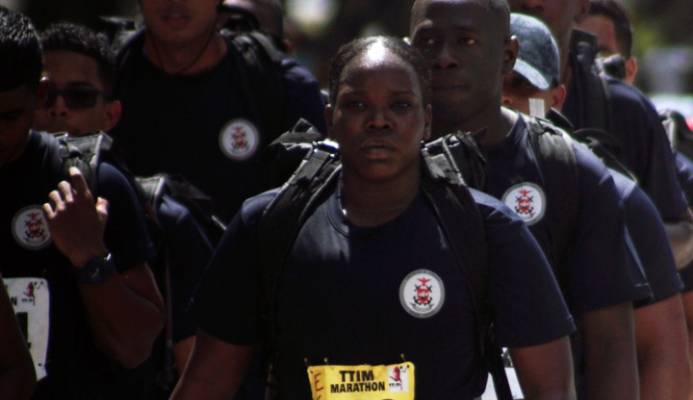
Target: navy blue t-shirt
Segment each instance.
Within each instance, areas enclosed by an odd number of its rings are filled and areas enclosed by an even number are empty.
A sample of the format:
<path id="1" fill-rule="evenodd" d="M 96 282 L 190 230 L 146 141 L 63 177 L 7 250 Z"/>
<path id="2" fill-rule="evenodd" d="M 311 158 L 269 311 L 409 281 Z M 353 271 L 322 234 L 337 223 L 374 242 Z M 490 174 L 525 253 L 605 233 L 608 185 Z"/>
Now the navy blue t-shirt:
<path id="1" fill-rule="evenodd" d="M 650 292 L 641 269 L 633 263 L 626 247 L 625 223 L 619 194 L 606 167 L 584 146 L 573 142 L 579 186 L 575 191 L 578 196 L 578 211 L 575 241 L 563 258 L 552 260 L 563 287 L 565 297 L 573 315 L 578 318 L 585 312 L 650 297 Z M 524 217 L 535 237 L 547 254 L 554 254 L 549 221 L 562 220 L 563 214 L 553 215 L 548 204 L 556 194 L 565 189 L 561 187 L 547 187 L 539 167 L 538 159 L 531 144 L 526 123 L 523 118 L 519 118 L 504 141 L 494 148 L 486 149 L 487 163 L 487 175 L 486 192 L 501 199 L 516 210 L 523 211 L 532 210 Z"/>
<path id="2" fill-rule="evenodd" d="M 611 133 L 620 140 L 621 150 L 620 159 L 637 177 L 642 188 L 652 200 L 664 221 L 679 221 L 684 214 L 688 206 L 678 181 L 670 144 L 656 110 L 650 101 L 638 89 L 612 78 L 605 78 L 608 90 L 609 106 L 607 110 Z M 580 74 L 573 74 L 565 103 L 562 108 L 563 112 L 577 129 L 590 127 L 586 122 L 589 99 L 582 86 L 586 83 L 579 81 Z M 582 68 L 576 57 L 575 53 L 571 52 L 570 64 L 573 70 Z M 604 129 L 606 127 L 592 127 Z"/>
<path id="3" fill-rule="evenodd" d="M 110 360 L 96 347 L 72 265 L 52 244 L 49 231 L 41 210 L 41 205 L 48 201 L 48 193 L 56 188 L 62 177 L 55 175 L 55 168 L 47 168 L 56 140 L 47 134 L 31 132 L 25 152 L 16 160 L 0 167 L 0 181 L 3 187 L 12 188 L 0 196 L 0 207 L 4 229 L 0 235 L 0 246 L 3 250 L 0 260 L 0 270 L 7 285 L 9 279 L 23 279 L 24 290 L 14 296 L 18 304 L 33 305 L 28 311 L 19 313 L 19 319 L 28 338 L 34 359 L 39 359 L 34 352 L 47 345 L 47 357 L 45 365 L 47 377 L 40 381 L 33 398 L 38 399 L 51 398 L 120 398 L 134 396 L 121 379 L 125 379 L 126 373 Z M 126 179 L 112 166 L 104 163 L 98 170 L 98 195 L 109 200 L 109 217 L 105 233 L 105 242 L 119 271 L 123 272 L 133 265 L 149 261 L 153 255 L 153 248 L 146 230 L 142 212 L 134 192 Z M 37 327 L 49 319 L 47 340 Z M 43 308 L 41 296 L 48 293 L 49 309 Z"/>
<path id="4" fill-rule="evenodd" d="M 205 267 L 209 261 L 212 253 L 212 246 L 201 228 L 187 208 L 171 197 L 164 195 L 157 214 L 166 242 L 167 258 L 169 262 L 171 286 L 173 341 L 177 342 L 194 335 L 196 330 L 194 318 L 190 312 L 189 307 L 193 293 L 199 283 Z M 157 271 L 160 276 L 163 271 Z"/>
<path id="5" fill-rule="evenodd" d="M 675 159 L 677 170 L 678 179 L 689 201 L 693 201 L 693 161 L 680 152 L 675 152 Z M 693 290 L 693 263 L 680 271 L 680 276 L 684 283 L 686 292 L 687 291 Z"/>
<path id="6" fill-rule="evenodd" d="M 416 372 L 416 397 L 426 399 L 444 398 L 469 399 L 482 394 L 488 373 L 479 358 L 471 297 L 448 243 L 426 199 L 421 195 L 397 218 L 379 227 L 362 228 L 351 225 L 342 214 L 338 196 L 334 192 L 312 214 L 301 229 L 277 288 L 278 362 L 282 399 L 310 399 L 306 365 L 328 363 L 339 365 L 377 365 L 399 363 L 404 359 L 414 363 Z M 489 302 L 494 311 L 496 335 L 501 345 L 511 347 L 532 346 L 566 336 L 575 328 L 544 255 L 524 224 L 498 201 L 478 192 L 472 192 L 485 223 L 488 262 Z M 263 210 L 275 195 L 274 191 L 249 199 L 235 218 L 215 254 L 195 302 L 200 328 L 207 333 L 232 344 L 249 345 L 257 343 L 263 333 L 258 320 L 259 252 L 272 250 L 259 248 L 257 226 Z M 416 283 L 433 292 L 430 311 L 418 305 Z"/>
<path id="7" fill-rule="evenodd" d="M 244 94 L 232 52 L 234 48 L 229 46 L 229 54 L 210 70 L 193 76 L 168 75 L 152 64 L 144 54 L 141 40 L 136 40 L 126 49 L 128 56 L 118 72 L 117 93 L 123 104 L 123 116 L 118 125 L 112 132 L 116 150 L 135 174 L 147 176 L 162 172 L 181 175 L 211 197 L 225 222 L 231 219 L 245 199 L 270 188 L 266 182 L 268 173 L 261 157 L 264 148 L 282 132 L 262 132 L 258 127 L 263 124 L 251 120 L 253 103 L 243 98 Z M 289 130 L 300 117 L 307 119 L 323 132 L 325 128 L 323 105 L 317 81 L 306 69 L 288 59 L 281 63 L 285 85 L 286 101 L 285 130 Z"/>
<path id="8" fill-rule="evenodd" d="M 632 240 L 633 253 L 637 255 L 638 261 L 644 270 L 653 295 L 651 299 L 637 303 L 638 307 L 652 304 L 677 294 L 682 290 L 683 286 L 678 274 L 669 241 L 660 216 L 649 197 L 632 180 L 613 170 L 609 170 L 614 180 L 615 185 L 621 196 L 629 236 Z"/>

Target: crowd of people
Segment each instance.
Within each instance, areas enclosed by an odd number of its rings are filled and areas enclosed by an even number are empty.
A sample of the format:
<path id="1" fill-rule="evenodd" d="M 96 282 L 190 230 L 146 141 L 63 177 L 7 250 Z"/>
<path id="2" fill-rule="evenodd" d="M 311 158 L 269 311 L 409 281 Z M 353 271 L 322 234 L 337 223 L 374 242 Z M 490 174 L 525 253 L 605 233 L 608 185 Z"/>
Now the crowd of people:
<path id="1" fill-rule="evenodd" d="M 109 35 L 61 21 L 38 33 L 27 16 L 0 6 L 0 168 L 2 232 L 0 236 L 0 398 L 5 399 L 460 399 L 693 399 L 693 167 L 693 163 L 672 144 L 656 108 L 634 85 L 637 69 L 630 20 L 618 0 L 413 0 L 408 37 L 361 37 L 343 45 L 331 60 L 328 86 L 322 89 L 312 73 L 291 57 L 279 0 L 140 0 L 142 28 Z"/>

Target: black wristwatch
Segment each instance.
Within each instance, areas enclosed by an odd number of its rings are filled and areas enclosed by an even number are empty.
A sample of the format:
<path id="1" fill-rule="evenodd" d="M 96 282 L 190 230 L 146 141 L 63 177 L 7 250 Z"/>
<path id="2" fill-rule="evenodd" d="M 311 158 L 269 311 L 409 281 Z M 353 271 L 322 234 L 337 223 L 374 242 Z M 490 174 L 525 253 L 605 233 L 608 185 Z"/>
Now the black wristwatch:
<path id="1" fill-rule="evenodd" d="M 104 282 L 117 271 L 112 260 L 110 252 L 106 257 L 92 257 L 83 268 L 76 268 L 76 273 L 79 283 L 96 284 L 100 284 Z"/>

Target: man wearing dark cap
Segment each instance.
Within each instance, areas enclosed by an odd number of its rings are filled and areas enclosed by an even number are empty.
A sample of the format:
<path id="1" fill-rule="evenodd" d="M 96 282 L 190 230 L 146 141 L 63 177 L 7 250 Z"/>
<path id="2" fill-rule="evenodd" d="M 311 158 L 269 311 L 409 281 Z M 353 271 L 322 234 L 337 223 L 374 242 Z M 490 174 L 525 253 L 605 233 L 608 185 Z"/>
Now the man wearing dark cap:
<path id="1" fill-rule="evenodd" d="M 560 71 L 556 56 L 558 52 L 558 47 L 548 28 L 542 23 L 534 18 L 514 13 L 511 17 L 511 34 L 517 37 L 519 45 L 519 52 L 513 68 L 513 72 L 505 77 L 503 87 L 503 105 L 536 117 L 545 117 L 547 112 L 553 107 L 560 107 L 565 99 L 566 92 L 565 86 L 560 84 Z"/>
<path id="2" fill-rule="evenodd" d="M 680 293 L 682 284 L 679 278 L 663 224 L 656 209 L 645 193 L 631 180 L 614 170 L 609 170 L 621 195 L 625 212 L 627 227 L 633 241 L 639 262 L 643 266 L 653 293 L 652 299 L 636 303 L 635 316 L 636 340 L 639 371 L 641 399 L 685 399 L 687 394 L 688 367 L 686 323 Z M 511 33 L 519 40 L 520 48 L 514 68 L 513 79 L 505 79 L 503 101 L 522 112 L 529 113 L 532 102 L 554 97 L 553 93 L 559 92 L 564 97 L 565 90 L 558 76 L 559 56 L 558 49 L 548 28 L 540 21 L 533 17 L 514 13 L 511 18 Z M 546 108 L 544 113 L 537 115 L 543 117 L 546 113 L 557 123 L 563 120 L 554 108 Z M 560 101 L 547 103 L 548 107 L 560 107 Z M 547 81 L 553 81 L 553 86 L 546 86 Z"/>
<path id="3" fill-rule="evenodd" d="M 603 131 L 619 145 L 616 156 L 638 179 L 640 185 L 653 201 L 666 225 L 678 267 L 687 266 L 693 259 L 693 227 L 686 199 L 678 181 L 673 155 L 658 115 L 650 101 L 636 89 L 616 79 L 600 78 L 594 61 L 598 51 L 596 37 L 574 28 L 575 23 L 588 13 L 590 0 L 509 0 L 512 11 L 534 15 L 547 24 L 557 41 L 560 52 L 560 65 L 562 81 L 566 86 L 568 94 L 561 110 L 577 129 L 589 128 Z"/>

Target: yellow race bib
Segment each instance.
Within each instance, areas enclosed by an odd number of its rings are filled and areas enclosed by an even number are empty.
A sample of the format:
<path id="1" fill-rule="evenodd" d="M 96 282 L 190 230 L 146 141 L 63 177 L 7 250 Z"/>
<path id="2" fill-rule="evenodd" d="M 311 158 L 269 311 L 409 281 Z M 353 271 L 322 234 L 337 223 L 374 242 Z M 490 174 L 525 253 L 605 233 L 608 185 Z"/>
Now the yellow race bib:
<path id="1" fill-rule="evenodd" d="M 415 376 L 413 363 L 406 362 L 401 364 L 372 366 L 368 365 L 347 366 L 330 365 L 310 366 L 307 371 L 310 383 L 313 400 L 413 400 L 415 391 Z"/>

